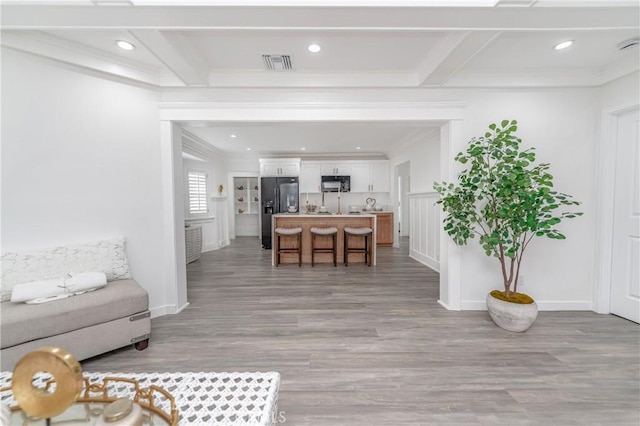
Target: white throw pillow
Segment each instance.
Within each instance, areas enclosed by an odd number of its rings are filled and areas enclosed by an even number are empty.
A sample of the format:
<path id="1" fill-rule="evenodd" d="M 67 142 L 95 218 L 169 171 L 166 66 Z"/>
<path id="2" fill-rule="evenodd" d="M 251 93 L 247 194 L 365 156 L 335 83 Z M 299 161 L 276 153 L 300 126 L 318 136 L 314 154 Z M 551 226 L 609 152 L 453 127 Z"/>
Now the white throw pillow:
<path id="1" fill-rule="evenodd" d="M 84 272 L 99 271 L 104 272 L 108 281 L 131 278 L 125 248 L 125 237 L 118 237 L 112 239 L 64 246 L 51 249 L 26 252 L 10 252 L 3 254 L 1 258 L 2 276 L 2 301 L 10 301 L 12 290 L 16 284 L 68 277 L 71 274 Z"/>

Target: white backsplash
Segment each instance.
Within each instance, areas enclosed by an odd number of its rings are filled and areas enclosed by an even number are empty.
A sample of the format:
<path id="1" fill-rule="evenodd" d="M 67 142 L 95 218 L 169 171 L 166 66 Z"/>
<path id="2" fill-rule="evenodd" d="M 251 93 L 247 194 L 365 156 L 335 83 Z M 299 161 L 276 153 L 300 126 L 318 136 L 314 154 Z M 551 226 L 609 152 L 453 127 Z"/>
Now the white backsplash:
<path id="1" fill-rule="evenodd" d="M 385 212 L 389 210 L 389 193 L 340 193 L 340 202 L 341 212 L 344 213 L 348 212 L 349 206 L 352 205 L 357 205 L 361 211 L 366 205 L 366 198 L 375 198 L 376 202 L 375 207 L 382 207 Z M 318 206 L 322 205 L 322 194 L 316 193 L 301 193 L 300 196 L 301 211 L 304 212 L 304 207 L 308 198 L 310 204 L 314 204 Z M 324 203 L 330 212 L 337 212 L 337 205 L 338 193 L 324 193 Z"/>

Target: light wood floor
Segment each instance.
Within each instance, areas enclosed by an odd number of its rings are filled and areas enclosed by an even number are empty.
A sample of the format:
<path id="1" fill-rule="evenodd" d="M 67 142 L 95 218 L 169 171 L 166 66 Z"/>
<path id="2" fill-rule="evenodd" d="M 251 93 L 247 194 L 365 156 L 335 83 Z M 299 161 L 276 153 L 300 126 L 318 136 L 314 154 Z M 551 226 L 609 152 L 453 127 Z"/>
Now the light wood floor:
<path id="1" fill-rule="evenodd" d="M 86 371 L 119 372 L 170 371 L 278 371 L 282 375 L 279 405 L 288 425 L 629 425 L 640 425 L 640 326 L 617 317 L 586 312 L 542 312 L 534 326 L 524 334 L 509 333 L 494 326 L 486 312 L 449 312 L 437 304 L 438 274 L 408 258 L 406 241 L 400 249 L 380 248 L 377 267 L 354 266 L 308 266 L 286 265 L 276 269 L 270 266 L 270 251 L 261 251 L 258 239 L 245 237 L 235 240 L 232 246 L 206 254 L 188 267 L 189 307 L 180 314 L 153 319 L 151 346 L 143 353 L 127 348 L 82 362 Z"/>

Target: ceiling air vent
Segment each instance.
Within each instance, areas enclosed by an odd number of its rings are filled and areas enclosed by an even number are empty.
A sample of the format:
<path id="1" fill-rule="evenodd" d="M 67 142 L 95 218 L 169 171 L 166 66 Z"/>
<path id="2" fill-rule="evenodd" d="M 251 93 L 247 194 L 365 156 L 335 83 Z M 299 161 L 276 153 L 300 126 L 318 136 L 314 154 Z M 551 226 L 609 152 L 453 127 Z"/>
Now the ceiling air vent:
<path id="1" fill-rule="evenodd" d="M 288 55 L 272 54 L 270 55 L 266 54 L 262 56 L 265 66 L 267 70 L 276 70 L 274 71 L 291 70 L 292 68 L 291 57 Z"/>
<path id="2" fill-rule="evenodd" d="M 628 39 L 627 39 L 617 44 L 617 48 L 622 51 L 623 50 L 636 46 L 640 43 L 640 38 L 636 37 Z"/>

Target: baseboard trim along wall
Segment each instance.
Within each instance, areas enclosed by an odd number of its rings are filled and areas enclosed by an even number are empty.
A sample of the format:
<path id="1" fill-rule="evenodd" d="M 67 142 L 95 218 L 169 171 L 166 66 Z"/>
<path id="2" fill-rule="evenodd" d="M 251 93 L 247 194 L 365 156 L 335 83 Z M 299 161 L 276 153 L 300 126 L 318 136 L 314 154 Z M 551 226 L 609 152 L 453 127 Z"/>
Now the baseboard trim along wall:
<path id="1" fill-rule="evenodd" d="M 189 306 L 189 302 L 188 302 L 178 309 L 175 304 L 159 306 L 157 307 L 152 307 L 150 310 L 150 314 L 151 318 L 161 317 L 166 315 L 177 314 Z"/>
<path id="2" fill-rule="evenodd" d="M 445 309 L 449 310 L 453 310 L 452 308 L 447 305 L 447 304 L 442 301 L 443 300 L 438 299 L 437 302 L 439 304 L 445 308 Z"/>
<path id="3" fill-rule="evenodd" d="M 536 301 L 539 311 L 592 311 L 593 305 L 591 301 L 586 300 L 580 301 L 581 300 L 571 301 Z M 461 310 L 487 310 L 485 300 L 479 301 L 463 300 L 461 303 Z"/>
<path id="4" fill-rule="evenodd" d="M 423 264 L 433 270 L 439 273 L 440 271 L 440 264 L 437 260 L 430 257 L 422 254 L 414 250 L 410 249 L 409 253 L 409 257 Z"/>

